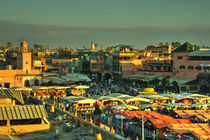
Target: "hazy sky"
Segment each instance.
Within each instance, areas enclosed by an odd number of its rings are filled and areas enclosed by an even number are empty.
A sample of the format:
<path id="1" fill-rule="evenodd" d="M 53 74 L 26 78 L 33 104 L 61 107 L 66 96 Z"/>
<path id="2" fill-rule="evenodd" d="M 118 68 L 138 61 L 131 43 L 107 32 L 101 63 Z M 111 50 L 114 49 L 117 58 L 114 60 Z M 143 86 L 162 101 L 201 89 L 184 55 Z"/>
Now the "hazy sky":
<path id="1" fill-rule="evenodd" d="M 210 46 L 210 0 L 32 0 L 1 0 L 0 5 L 0 45 L 6 44 L 6 42 L 11 41 L 15 44 L 17 44 L 22 36 L 29 44 L 38 43 L 46 45 L 48 44 L 54 47 L 64 46 L 67 45 L 72 48 L 76 42 L 80 48 L 84 45 L 89 48 L 92 40 L 100 46 L 102 45 L 106 47 L 118 44 L 126 44 L 135 46 L 137 48 L 144 48 L 148 45 L 153 44 L 157 44 L 160 42 L 166 42 L 179 41 L 183 43 L 187 41 L 193 44 L 204 45 Z"/>

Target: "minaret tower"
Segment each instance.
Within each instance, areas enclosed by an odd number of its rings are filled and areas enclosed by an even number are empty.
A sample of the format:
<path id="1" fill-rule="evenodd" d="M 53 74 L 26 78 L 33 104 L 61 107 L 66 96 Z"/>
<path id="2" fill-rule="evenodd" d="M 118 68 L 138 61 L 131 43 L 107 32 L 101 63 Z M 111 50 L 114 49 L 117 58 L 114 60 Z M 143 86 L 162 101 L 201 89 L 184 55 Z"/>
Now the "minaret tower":
<path id="1" fill-rule="evenodd" d="M 26 41 L 22 41 L 24 42 L 21 42 L 22 52 L 28 52 L 28 43 Z"/>
<path id="2" fill-rule="evenodd" d="M 95 45 L 93 41 L 91 43 L 91 51 L 95 51 Z"/>
<path id="3" fill-rule="evenodd" d="M 28 74 L 31 73 L 31 66 L 32 68 L 31 60 L 32 62 L 31 56 L 31 52 L 28 52 L 28 45 L 26 41 L 22 41 L 20 44 L 20 50 L 22 50 L 18 53 L 17 60 L 17 69 L 22 69 L 24 74 Z"/>

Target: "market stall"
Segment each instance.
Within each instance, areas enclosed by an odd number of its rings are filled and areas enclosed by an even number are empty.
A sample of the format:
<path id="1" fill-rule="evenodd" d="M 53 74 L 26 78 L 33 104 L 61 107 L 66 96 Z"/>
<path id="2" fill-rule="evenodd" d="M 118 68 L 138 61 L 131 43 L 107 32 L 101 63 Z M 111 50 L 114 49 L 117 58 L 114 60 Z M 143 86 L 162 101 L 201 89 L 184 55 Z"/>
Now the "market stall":
<path id="1" fill-rule="evenodd" d="M 196 109 L 203 110 L 210 110 L 210 104 L 202 103 L 198 103 L 200 104 L 192 104 L 191 107 Z"/>
<path id="2" fill-rule="evenodd" d="M 158 105 L 162 105 L 170 103 L 172 103 L 173 98 L 172 100 L 172 98 L 159 95 L 152 95 L 146 94 L 148 95 L 139 95 L 138 97 L 149 99 L 151 103 L 157 104 Z"/>
<path id="3" fill-rule="evenodd" d="M 136 96 L 137 97 L 131 96 L 117 96 L 119 97 L 115 97 L 122 100 L 128 105 L 132 105 L 137 106 L 143 103 L 147 103 L 151 101 L 150 100 L 145 98 L 143 98 Z"/>
<path id="4" fill-rule="evenodd" d="M 89 86 L 83 85 L 71 85 L 70 87 L 69 85 L 70 91 L 70 95 L 79 96 L 80 96 L 86 93 L 86 90 L 90 88 Z"/>
<path id="5" fill-rule="evenodd" d="M 66 87 L 56 86 L 51 86 L 45 87 L 39 86 L 35 86 L 34 88 L 33 86 L 33 91 L 32 91 L 35 97 L 36 96 L 46 96 L 46 94 L 49 99 L 50 95 L 52 97 L 64 97 L 68 94 L 66 94 L 66 89 L 67 89 Z"/>
<path id="6" fill-rule="evenodd" d="M 70 107 L 70 111 L 76 113 L 74 114 L 87 115 L 91 115 L 95 109 L 95 104 L 97 100 L 93 99 L 86 98 L 82 97 L 78 98 L 74 98 L 74 100 L 71 100 Z"/>
<path id="7" fill-rule="evenodd" d="M 170 104 L 166 104 L 162 105 L 166 108 L 166 110 L 169 112 L 173 110 L 178 110 L 188 108 L 191 106 L 181 103 L 172 103 Z"/>
<path id="8" fill-rule="evenodd" d="M 97 99 L 102 102 L 102 107 L 106 107 L 113 106 L 117 105 L 124 104 L 124 101 L 121 99 L 120 99 L 117 98 L 104 96 L 100 98 Z"/>
<path id="9" fill-rule="evenodd" d="M 139 108 L 139 107 L 127 105 L 115 105 L 117 106 L 112 106 L 111 109 L 114 110 L 121 110 L 119 111 L 125 110 L 123 111 L 128 110 L 138 110 Z"/>

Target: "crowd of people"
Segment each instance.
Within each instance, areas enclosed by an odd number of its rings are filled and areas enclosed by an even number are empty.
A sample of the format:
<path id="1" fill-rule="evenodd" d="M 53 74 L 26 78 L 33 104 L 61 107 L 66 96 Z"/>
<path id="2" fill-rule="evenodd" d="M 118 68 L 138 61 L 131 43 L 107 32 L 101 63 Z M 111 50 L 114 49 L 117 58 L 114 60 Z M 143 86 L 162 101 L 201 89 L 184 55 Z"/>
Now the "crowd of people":
<path id="1" fill-rule="evenodd" d="M 98 95 L 103 96 L 109 95 L 113 93 L 120 93 L 133 95 L 137 95 L 137 88 L 133 87 L 135 86 L 130 86 L 126 84 L 119 82 L 115 82 L 108 80 L 110 81 L 100 82 L 92 82 L 90 83 L 90 87 L 87 91 L 86 94 L 88 94 L 88 96 Z"/>

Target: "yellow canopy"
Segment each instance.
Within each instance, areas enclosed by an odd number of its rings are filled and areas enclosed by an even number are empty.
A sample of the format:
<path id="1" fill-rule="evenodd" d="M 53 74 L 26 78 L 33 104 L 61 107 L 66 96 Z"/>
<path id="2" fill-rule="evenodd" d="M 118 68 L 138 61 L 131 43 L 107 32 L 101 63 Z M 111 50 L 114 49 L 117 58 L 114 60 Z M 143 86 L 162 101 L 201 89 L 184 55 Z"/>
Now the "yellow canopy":
<path id="1" fill-rule="evenodd" d="M 140 95 L 143 94 L 157 95 L 160 93 L 156 92 L 139 92 Z"/>
<path id="2" fill-rule="evenodd" d="M 154 92 L 154 88 L 145 88 L 143 92 Z"/>
<path id="3" fill-rule="evenodd" d="M 91 88 L 89 86 L 85 85 L 70 85 L 69 88 L 80 89 L 86 89 Z"/>
<path id="4" fill-rule="evenodd" d="M 139 92 L 140 96 L 142 94 L 154 95 L 158 95 L 159 93 L 154 91 L 154 88 L 146 88 L 142 91 L 144 92 Z"/>
<path id="5" fill-rule="evenodd" d="M 137 101 L 150 102 L 150 100 L 145 98 L 143 98 L 136 96 L 137 97 L 133 97 L 125 100 L 126 102 L 133 101 Z"/>

